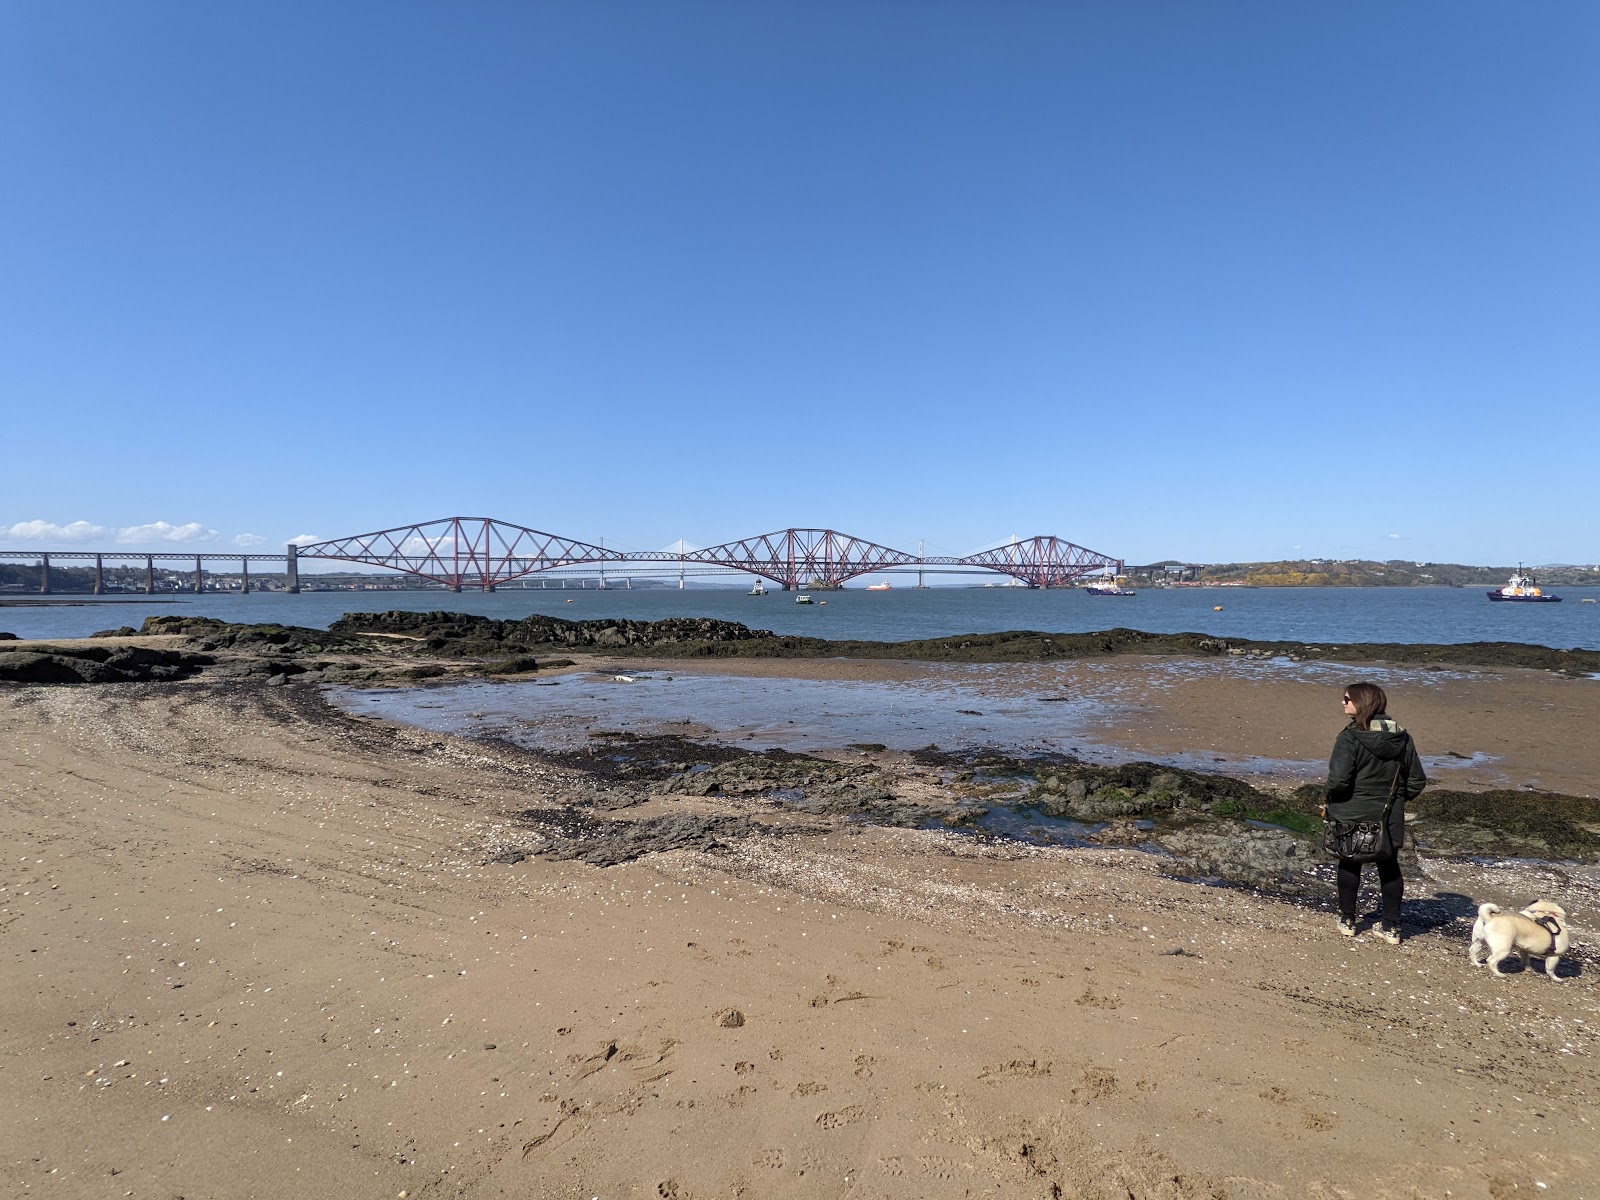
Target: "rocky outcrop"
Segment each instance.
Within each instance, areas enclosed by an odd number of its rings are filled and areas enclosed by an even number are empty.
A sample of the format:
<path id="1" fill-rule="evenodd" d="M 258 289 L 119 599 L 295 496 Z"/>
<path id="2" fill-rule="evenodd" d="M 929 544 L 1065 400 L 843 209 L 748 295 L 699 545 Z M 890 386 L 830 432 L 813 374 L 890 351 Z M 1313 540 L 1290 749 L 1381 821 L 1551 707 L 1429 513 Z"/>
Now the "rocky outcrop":
<path id="1" fill-rule="evenodd" d="M 1422 851 L 1464 856 L 1520 857 L 1587 862 L 1600 858 L 1600 799 L 1528 791 L 1500 790 L 1472 793 L 1430 788 L 1408 806 L 1408 835 Z"/>
<path id="2" fill-rule="evenodd" d="M 214 662 L 210 656 L 183 651 L 130 647 L 59 647 L 45 645 L 32 650 L 12 649 L 0 651 L 0 681 L 23 683 L 103 683 L 172 680 L 189 678 Z"/>
<path id="3" fill-rule="evenodd" d="M 1280 885 L 1292 881 L 1292 876 L 1311 862 L 1312 848 L 1308 842 L 1285 829 L 1257 826 L 1234 821 L 1213 820 L 1156 832 L 1153 838 L 1156 845 L 1176 857 L 1189 873 L 1260 886 Z"/>
<path id="4" fill-rule="evenodd" d="M 572 621 L 536 614 L 520 620 L 496 620 L 464 613 L 392 611 L 381 613 L 348 613 L 329 628 L 334 635 L 378 635 L 408 639 L 416 651 L 443 657 L 484 657 L 543 647 L 613 650 L 692 646 L 773 638 L 771 632 L 754 630 L 737 623 L 704 618 L 677 618 L 651 622 L 619 619 Z"/>
<path id="5" fill-rule="evenodd" d="M 544 836 L 544 845 L 537 851 L 541 856 L 560 861 L 579 861 L 602 867 L 624 864 L 647 854 L 679 849 L 713 852 L 724 848 L 731 839 L 778 832 L 742 815 L 682 813 L 637 821 L 597 819 L 570 809 L 554 814 L 536 809 L 523 814 L 524 819 Z"/>

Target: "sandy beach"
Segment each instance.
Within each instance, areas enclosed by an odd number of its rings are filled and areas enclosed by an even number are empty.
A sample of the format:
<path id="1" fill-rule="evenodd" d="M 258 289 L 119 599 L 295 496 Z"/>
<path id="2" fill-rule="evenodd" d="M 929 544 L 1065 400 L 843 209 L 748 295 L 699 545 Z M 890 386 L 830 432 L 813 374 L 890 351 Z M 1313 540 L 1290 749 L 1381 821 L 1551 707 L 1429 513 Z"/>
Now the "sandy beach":
<path id="1" fill-rule="evenodd" d="M 575 785 L 565 771 L 512 748 L 386 725 L 329 709 L 314 686 L 193 683 L 0 689 L 3 821 L 0 1187 L 13 1196 L 692 1197 L 1580 1197 L 1597 1195 L 1595 913 L 1569 903 L 1578 938 L 1561 984 L 1524 971 L 1499 980 L 1466 964 L 1467 931 L 1477 902 L 1530 903 L 1534 884 L 1560 893 L 1565 875 L 1439 862 L 1408 882 L 1409 936 L 1400 947 L 1336 936 L 1330 912 L 1243 889 L 1200 886 L 1164 876 L 1152 856 L 1121 849 L 1049 849 L 810 817 L 795 836 L 740 838 L 716 854 L 678 850 L 610 868 L 503 855 L 526 840 L 518 813 L 544 808 Z M 1495 754 L 1493 784 L 1595 794 L 1591 739 L 1600 717 L 1600 685 L 1533 672 L 1474 673 L 1406 694 L 1402 712 L 1426 751 Z M 1325 684 L 1213 673 L 1163 681 L 1127 698 L 1151 754 L 1202 748 L 1227 756 L 1320 759 L 1338 725 Z M 917 672 L 918 665 L 825 662 L 717 664 L 721 672 Z M 629 816 L 725 803 L 714 798 L 660 797 Z"/>

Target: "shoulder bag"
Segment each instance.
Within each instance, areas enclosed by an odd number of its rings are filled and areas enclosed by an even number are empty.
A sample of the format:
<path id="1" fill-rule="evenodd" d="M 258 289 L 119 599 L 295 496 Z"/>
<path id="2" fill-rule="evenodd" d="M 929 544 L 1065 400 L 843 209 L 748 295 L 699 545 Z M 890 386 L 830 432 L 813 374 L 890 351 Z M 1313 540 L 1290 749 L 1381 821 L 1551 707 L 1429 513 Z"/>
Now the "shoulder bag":
<path id="1" fill-rule="evenodd" d="M 1401 778 L 1406 774 L 1406 763 L 1402 758 L 1390 787 L 1388 798 L 1378 821 L 1344 822 L 1330 819 L 1325 822 L 1322 846 L 1326 852 L 1336 857 L 1358 863 L 1366 863 L 1393 856 L 1395 851 L 1389 828 L 1389 820 Z"/>

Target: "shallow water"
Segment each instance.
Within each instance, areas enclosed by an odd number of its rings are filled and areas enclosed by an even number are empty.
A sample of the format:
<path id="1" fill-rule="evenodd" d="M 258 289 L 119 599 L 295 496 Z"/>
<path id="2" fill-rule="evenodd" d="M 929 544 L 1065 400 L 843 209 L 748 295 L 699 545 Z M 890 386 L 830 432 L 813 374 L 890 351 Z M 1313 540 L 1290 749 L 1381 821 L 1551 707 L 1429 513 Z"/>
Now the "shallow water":
<path id="1" fill-rule="evenodd" d="M 1149 759 L 1188 769 L 1254 776 L 1317 778 L 1326 762 L 1191 752 L 1156 757 L 1134 745 L 1106 738 L 1103 731 L 1125 717 L 1135 730 L 1151 691 L 1192 676 L 1318 680 L 1342 668 L 1283 660 L 1142 660 L 1136 668 L 1117 662 L 1058 664 L 927 664 L 912 677 L 894 682 L 761 677 L 664 672 L 623 677 L 588 673 L 531 682 L 474 681 L 413 689 L 331 688 L 332 700 L 345 709 L 440 732 L 499 738 L 530 749 L 571 751 L 586 748 L 600 733 L 668 734 L 755 750 L 826 751 L 873 743 L 895 750 L 987 748 L 1019 756 L 1065 753 L 1101 765 Z M 1463 673 L 1409 668 L 1366 672 L 1396 687 L 1432 687 Z M 1480 767 L 1490 759 L 1431 756 L 1425 762 L 1434 773 Z"/>

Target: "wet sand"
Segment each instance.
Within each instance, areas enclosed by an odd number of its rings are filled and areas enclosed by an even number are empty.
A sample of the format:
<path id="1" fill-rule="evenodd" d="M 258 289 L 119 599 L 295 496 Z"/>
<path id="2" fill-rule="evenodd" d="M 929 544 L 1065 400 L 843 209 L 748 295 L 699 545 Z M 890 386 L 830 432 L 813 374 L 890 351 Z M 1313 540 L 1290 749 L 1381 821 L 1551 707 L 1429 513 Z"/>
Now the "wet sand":
<path id="1" fill-rule="evenodd" d="M 1423 755 L 1451 759 L 1432 773 L 1439 784 L 1463 790 L 1530 787 L 1569 795 L 1600 796 L 1600 771 L 1591 752 L 1595 730 L 1600 729 L 1600 681 L 1522 669 L 1343 666 L 1332 664 L 1125 656 L 1114 659 L 1030 664 L 936 664 L 855 660 L 722 660 L 701 666 L 678 659 L 631 659 L 612 665 L 618 672 L 698 673 L 730 677 L 914 683 L 933 672 L 942 680 L 964 681 L 999 698 L 1045 695 L 1092 698 L 1096 703 L 1080 727 L 1086 744 L 1114 748 L 1121 757 L 1163 759 L 1185 756 L 1223 771 L 1260 759 L 1261 773 L 1287 784 L 1320 781 L 1335 736 L 1345 721 L 1339 702 L 1344 684 L 1362 679 L 1378 681 L 1389 693 L 1391 713 L 1411 730 Z"/>
<path id="2" fill-rule="evenodd" d="M 1445 865 L 1410 883 L 1415 912 L 1402 947 L 1336 936 L 1330 914 L 1247 892 L 1182 884 L 1133 851 L 1038 849 L 831 821 L 806 836 L 743 839 L 720 855 L 675 851 L 618 867 L 492 859 L 518 839 L 517 813 L 559 796 L 572 780 L 516 751 L 335 714 L 308 688 L 182 684 L 0 689 L 4 958 L 0 1183 L 9 1195 L 132 1196 L 938 1197 L 1581 1196 L 1594 1193 L 1597 1002 L 1590 912 L 1573 911 L 1578 943 L 1566 982 L 1491 976 L 1466 964 L 1467 917 L 1476 902 L 1534 900 L 1470 865 Z M 1395 708 L 1428 752 L 1493 753 L 1506 780 L 1594 795 L 1590 741 L 1600 685 L 1525 672 L 1486 673 L 1395 692 Z M 1317 680 L 1163 675 L 1118 661 L 1127 704 L 1105 735 L 1160 748 L 1319 761 L 1338 724 L 1332 688 Z M 715 671 L 899 677 L 916 664 L 717 662 Z"/>

